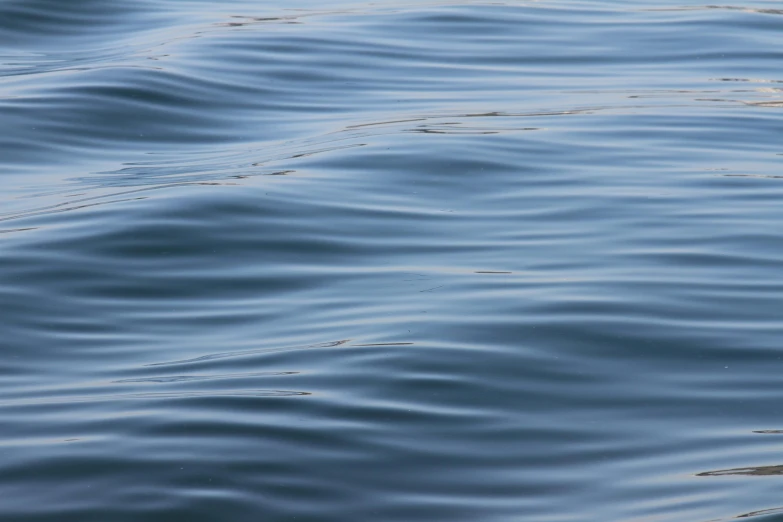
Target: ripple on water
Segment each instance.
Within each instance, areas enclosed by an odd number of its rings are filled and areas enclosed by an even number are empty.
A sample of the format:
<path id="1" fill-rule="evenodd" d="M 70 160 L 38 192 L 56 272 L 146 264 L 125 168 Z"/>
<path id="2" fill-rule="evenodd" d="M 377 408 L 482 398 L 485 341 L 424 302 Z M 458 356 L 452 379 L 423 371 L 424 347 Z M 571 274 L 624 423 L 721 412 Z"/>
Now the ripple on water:
<path id="1" fill-rule="evenodd" d="M 725 6 L 680 5 L 676 2 L 463 2 L 343 4 L 227 2 L 12 2 L 0 5 L 0 173 L 6 183 L 0 211 L 0 307 L 3 319 L 0 513 L 10 520 L 402 520 L 722 520 L 778 516 L 780 316 L 780 137 L 779 11 L 769 1 Z"/>

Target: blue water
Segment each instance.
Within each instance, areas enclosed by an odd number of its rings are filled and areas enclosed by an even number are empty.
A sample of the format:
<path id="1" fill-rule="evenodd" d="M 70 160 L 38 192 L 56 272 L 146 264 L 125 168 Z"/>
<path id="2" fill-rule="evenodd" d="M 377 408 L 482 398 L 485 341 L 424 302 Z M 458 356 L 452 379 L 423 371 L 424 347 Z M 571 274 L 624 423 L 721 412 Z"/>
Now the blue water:
<path id="1" fill-rule="evenodd" d="M 728 6 L 669 0 L 364 2 L 151 0 L 3 0 L 0 14 L 0 519 L 9 521 L 552 522 L 706 522 L 741 517 L 783 522 L 783 235 L 783 3 L 737 0 Z"/>

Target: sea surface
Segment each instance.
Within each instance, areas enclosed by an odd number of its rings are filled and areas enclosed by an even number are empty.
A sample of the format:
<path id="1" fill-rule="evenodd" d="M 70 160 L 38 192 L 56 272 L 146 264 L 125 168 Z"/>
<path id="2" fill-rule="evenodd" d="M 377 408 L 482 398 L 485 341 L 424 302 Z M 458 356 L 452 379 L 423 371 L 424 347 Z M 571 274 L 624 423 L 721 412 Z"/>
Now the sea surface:
<path id="1" fill-rule="evenodd" d="M 311 0 L 1 0 L 0 19 L 0 520 L 14 522 L 632 522 L 783 521 L 783 1 L 751 0 L 711 5 L 692 0 L 315 1 Z"/>

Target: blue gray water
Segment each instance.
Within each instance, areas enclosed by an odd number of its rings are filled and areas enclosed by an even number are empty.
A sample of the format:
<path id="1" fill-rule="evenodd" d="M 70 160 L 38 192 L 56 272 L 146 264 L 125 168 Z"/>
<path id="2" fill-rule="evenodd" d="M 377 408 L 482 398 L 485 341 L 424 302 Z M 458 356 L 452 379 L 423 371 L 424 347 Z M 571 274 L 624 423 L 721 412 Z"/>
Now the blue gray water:
<path id="1" fill-rule="evenodd" d="M 783 3 L 769 0 L 731 0 L 731 5 L 707 5 L 687 0 L 392 1 L 230 0 L 220 3 L 203 0 L 5 0 L 0 3 L 0 467 L 0 519 L 11 521 L 512 522 L 702 522 L 747 517 L 783 521 L 783 105 Z"/>

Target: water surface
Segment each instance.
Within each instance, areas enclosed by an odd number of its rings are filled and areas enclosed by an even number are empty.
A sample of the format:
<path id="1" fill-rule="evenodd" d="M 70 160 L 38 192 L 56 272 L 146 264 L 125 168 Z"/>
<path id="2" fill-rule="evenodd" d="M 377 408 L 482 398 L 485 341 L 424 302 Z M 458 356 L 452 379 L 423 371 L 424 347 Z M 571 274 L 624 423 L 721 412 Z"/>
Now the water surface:
<path id="1" fill-rule="evenodd" d="M 364 2 L 204 1 L 7 0 L 0 5 L 0 309 L 2 320 L 0 403 L 0 514 L 13 521 L 486 521 L 646 521 L 783 520 L 783 364 L 781 302 L 783 166 L 783 10 L 776 0 L 707 5 L 669 0 Z"/>

